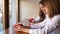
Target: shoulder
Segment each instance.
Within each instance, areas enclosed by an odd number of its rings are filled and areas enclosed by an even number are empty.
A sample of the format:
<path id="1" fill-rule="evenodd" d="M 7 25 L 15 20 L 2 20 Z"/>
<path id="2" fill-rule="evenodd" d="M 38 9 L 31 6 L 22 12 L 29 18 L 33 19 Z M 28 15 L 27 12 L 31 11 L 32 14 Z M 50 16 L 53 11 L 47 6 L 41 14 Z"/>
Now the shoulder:
<path id="1" fill-rule="evenodd" d="M 60 15 L 57 15 L 53 17 L 51 21 L 57 23 L 55 22 L 60 22 Z"/>
<path id="2" fill-rule="evenodd" d="M 40 20 L 40 17 L 39 16 L 34 19 L 36 21 Z"/>
<path id="3" fill-rule="evenodd" d="M 55 19 L 56 20 L 60 20 L 60 15 L 57 15 L 53 17 L 52 20 Z"/>

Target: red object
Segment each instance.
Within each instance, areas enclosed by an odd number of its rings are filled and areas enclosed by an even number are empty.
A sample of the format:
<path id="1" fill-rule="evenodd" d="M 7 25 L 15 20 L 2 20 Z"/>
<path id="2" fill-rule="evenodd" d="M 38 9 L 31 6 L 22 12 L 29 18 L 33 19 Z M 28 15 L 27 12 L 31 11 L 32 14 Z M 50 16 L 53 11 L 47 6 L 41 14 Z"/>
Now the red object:
<path id="1" fill-rule="evenodd" d="M 23 26 L 22 24 L 18 24 L 18 25 Z"/>
<path id="2" fill-rule="evenodd" d="M 16 28 L 20 26 L 24 26 L 23 25 L 18 23 L 14 25 L 14 28 Z"/>
<path id="3" fill-rule="evenodd" d="M 29 18 L 29 21 L 32 22 L 33 18 Z"/>
<path id="4" fill-rule="evenodd" d="M 29 18 L 29 20 L 33 20 L 33 18 Z"/>
<path id="5" fill-rule="evenodd" d="M 30 18 L 29 17 L 30 25 L 32 25 L 32 22 L 34 18 Z"/>

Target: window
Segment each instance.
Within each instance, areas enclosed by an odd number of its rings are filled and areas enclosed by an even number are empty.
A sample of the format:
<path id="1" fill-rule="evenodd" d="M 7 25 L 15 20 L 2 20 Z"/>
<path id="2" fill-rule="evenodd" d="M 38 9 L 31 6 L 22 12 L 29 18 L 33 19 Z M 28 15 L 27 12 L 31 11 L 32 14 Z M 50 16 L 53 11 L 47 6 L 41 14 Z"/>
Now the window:
<path id="1" fill-rule="evenodd" d="M 0 32 L 3 31 L 3 26 L 2 22 L 3 24 L 2 19 L 2 11 L 3 13 L 2 8 L 3 3 L 2 5 L 2 0 L 0 0 Z"/>

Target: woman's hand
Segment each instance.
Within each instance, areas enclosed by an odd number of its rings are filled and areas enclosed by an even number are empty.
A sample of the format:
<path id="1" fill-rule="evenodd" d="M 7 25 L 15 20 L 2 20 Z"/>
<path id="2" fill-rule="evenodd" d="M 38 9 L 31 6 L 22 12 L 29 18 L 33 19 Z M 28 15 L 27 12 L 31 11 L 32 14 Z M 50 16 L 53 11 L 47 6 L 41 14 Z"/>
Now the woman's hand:
<path id="1" fill-rule="evenodd" d="M 29 33 L 29 29 L 24 27 L 23 26 L 22 24 L 18 23 L 14 25 L 14 28 L 16 31 L 20 31 L 24 32 Z"/>
<path id="2" fill-rule="evenodd" d="M 32 23 L 35 23 L 35 20 L 32 20 Z"/>
<path id="3" fill-rule="evenodd" d="M 32 19 L 32 23 L 35 24 L 37 23 L 37 21 L 33 20 Z"/>
<path id="4" fill-rule="evenodd" d="M 17 31 L 21 31 L 23 26 L 22 24 L 18 23 L 14 25 L 14 29 Z"/>

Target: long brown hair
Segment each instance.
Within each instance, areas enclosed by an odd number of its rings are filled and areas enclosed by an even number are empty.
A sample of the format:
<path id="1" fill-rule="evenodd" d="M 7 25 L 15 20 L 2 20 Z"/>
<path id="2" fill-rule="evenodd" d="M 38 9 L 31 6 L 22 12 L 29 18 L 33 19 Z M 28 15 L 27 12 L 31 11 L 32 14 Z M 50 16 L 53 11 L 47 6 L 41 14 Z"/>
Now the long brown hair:
<path id="1" fill-rule="evenodd" d="M 56 15 L 60 14 L 60 4 L 59 0 L 42 0 L 38 3 L 41 4 L 44 6 L 47 6 L 48 8 L 48 14 L 49 18 L 51 18 Z M 43 21 L 45 19 L 45 15 L 40 9 L 39 15 L 42 19 L 43 17 Z"/>

